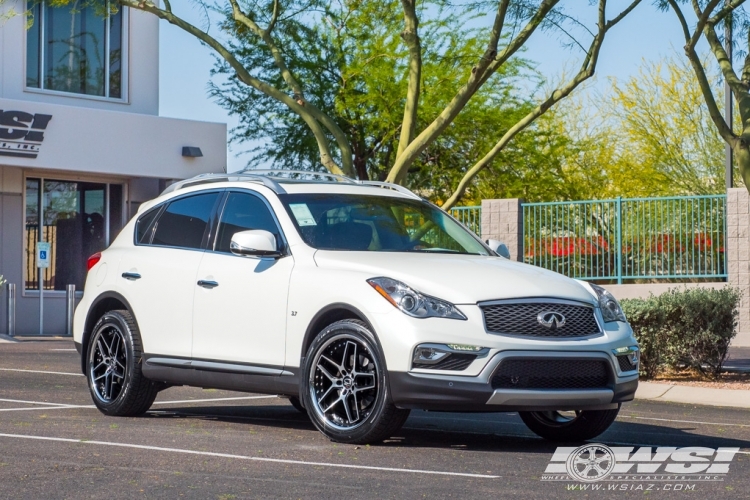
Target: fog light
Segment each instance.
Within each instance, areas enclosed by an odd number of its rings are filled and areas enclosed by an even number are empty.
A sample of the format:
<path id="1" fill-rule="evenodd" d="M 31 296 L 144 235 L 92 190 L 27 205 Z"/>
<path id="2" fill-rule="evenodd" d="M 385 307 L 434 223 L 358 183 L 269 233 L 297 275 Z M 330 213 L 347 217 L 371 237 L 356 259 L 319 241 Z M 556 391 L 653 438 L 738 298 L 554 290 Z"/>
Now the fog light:
<path id="1" fill-rule="evenodd" d="M 635 366 L 639 361 L 640 355 L 640 351 L 632 351 L 628 356 L 628 358 L 631 364 Z"/>
<path id="2" fill-rule="evenodd" d="M 639 363 L 640 357 L 640 350 L 638 346 L 629 346 L 627 347 L 620 347 L 612 350 L 613 354 L 619 358 L 621 356 L 626 358 L 630 364 L 634 367 Z"/>
<path id="3" fill-rule="evenodd" d="M 426 364 L 433 364 L 438 362 L 450 354 L 449 352 L 438 349 L 434 347 L 424 347 L 418 346 L 415 350 L 413 358 L 413 363 Z"/>

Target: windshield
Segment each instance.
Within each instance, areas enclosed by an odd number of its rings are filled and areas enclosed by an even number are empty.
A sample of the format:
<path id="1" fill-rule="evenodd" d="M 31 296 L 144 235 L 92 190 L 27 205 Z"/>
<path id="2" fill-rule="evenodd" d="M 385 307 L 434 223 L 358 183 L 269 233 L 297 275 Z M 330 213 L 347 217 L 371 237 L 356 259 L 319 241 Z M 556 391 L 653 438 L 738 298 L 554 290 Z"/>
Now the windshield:
<path id="1" fill-rule="evenodd" d="M 437 207 L 421 201 L 394 197 L 340 194 L 288 194 L 279 196 L 304 241 L 313 248 L 328 250 L 401 252 L 448 253 L 489 255 L 489 251 L 475 236 Z"/>

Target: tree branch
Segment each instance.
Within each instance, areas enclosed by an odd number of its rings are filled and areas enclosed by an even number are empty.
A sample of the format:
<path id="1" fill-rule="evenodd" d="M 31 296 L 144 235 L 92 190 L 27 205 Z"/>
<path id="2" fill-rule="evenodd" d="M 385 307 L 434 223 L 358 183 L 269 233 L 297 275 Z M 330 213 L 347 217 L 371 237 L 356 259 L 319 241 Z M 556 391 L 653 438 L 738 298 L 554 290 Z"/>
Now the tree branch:
<path id="1" fill-rule="evenodd" d="M 421 45 L 418 30 L 419 21 L 415 9 L 416 0 L 402 0 L 405 26 L 401 36 L 409 50 L 409 76 L 406 100 L 396 158 L 400 156 L 411 142 L 415 132 L 420 95 L 421 73 L 422 62 L 421 55 Z"/>
<path id="2" fill-rule="evenodd" d="M 709 20 L 710 23 L 715 24 L 722 20 L 729 14 L 746 1 L 747 0 L 733 0 L 727 5 L 721 9 L 713 16 Z"/>
<path id="3" fill-rule="evenodd" d="M 328 144 L 328 140 L 320 124 L 309 110 L 299 104 L 292 98 L 275 87 L 252 76 L 225 46 L 207 33 L 170 12 L 157 6 L 152 1 L 134 0 L 118 0 L 121 5 L 150 13 L 180 28 L 205 43 L 219 54 L 235 71 L 239 79 L 244 83 L 285 104 L 302 118 L 311 130 L 316 139 L 322 164 L 332 173 L 344 175 L 344 173 L 332 158 Z"/>
<path id="4" fill-rule="evenodd" d="M 695 47 L 705 26 L 708 21 L 708 16 L 716 7 L 721 0 L 711 0 L 702 13 L 696 0 L 693 0 L 693 6 L 695 11 L 698 16 L 698 22 L 694 32 L 688 43 L 691 48 Z"/>
<path id="5" fill-rule="evenodd" d="M 709 81 L 702 63 L 694 47 L 696 46 L 689 44 L 694 37 L 690 34 L 686 20 L 681 9 L 675 0 L 668 0 L 668 2 L 677 16 L 685 34 L 686 42 L 684 49 L 687 57 L 696 75 L 701 92 L 707 105 L 710 117 L 717 128 L 721 136 L 727 143 L 732 144 L 737 139 L 730 127 L 726 122 L 718 106 Z M 703 33 L 710 31 L 710 23 L 704 23 Z M 720 49 L 726 60 L 726 54 L 722 46 Z M 733 71 L 730 64 L 729 70 L 733 75 Z M 719 58 L 714 51 L 714 55 Z"/>
<path id="6" fill-rule="evenodd" d="M 598 13 L 597 31 L 578 72 L 571 80 L 560 88 L 555 90 L 541 103 L 510 128 L 489 152 L 478 162 L 468 170 L 451 196 L 442 206 L 443 210 L 448 210 L 456 204 L 479 172 L 488 166 L 515 136 L 530 126 L 534 121 L 545 113 L 558 102 L 570 95 L 576 88 L 594 75 L 601 47 L 607 32 L 626 16 L 622 14 L 632 11 L 642 0 L 635 0 L 619 15 L 610 22 L 606 22 L 605 14 L 606 6 L 606 0 L 599 0 Z"/>
<path id="7" fill-rule="evenodd" d="M 279 13 L 279 0 L 274 0 L 273 5 L 272 16 L 269 22 L 268 26 L 265 31 L 270 34 L 273 30 L 278 19 Z"/>
<path id="8" fill-rule="evenodd" d="M 307 107 L 312 116 L 317 120 L 333 135 L 341 151 L 342 161 L 342 169 L 346 175 L 354 177 L 355 173 L 353 167 L 351 146 L 348 139 L 336 122 L 329 117 L 313 104 L 306 100 L 303 89 L 288 67 L 282 53 L 271 35 L 271 31 L 278 15 L 278 2 L 274 1 L 274 13 L 267 29 L 263 30 L 258 24 L 242 11 L 237 0 L 230 0 L 234 20 L 244 25 L 263 41 L 269 49 L 276 64 L 283 78 L 294 94 L 295 99 L 300 106 Z"/>
<path id="9" fill-rule="evenodd" d="M 466 84 L 462 86 L 442 112 L 416 137 L 395 161 L 387 177 L 388 182 L 403 183 L 409 168 L 418 157 L 453 121 L 463 109 L 471 98 L 491 74 L 516 52 L 538 27 L 552 8 L 560 0 L 544 0 L 524 28 L 503 52 L 501 56 L 496 56 L 496 50 L 502 28 L 507 12 L 508 2 L 504 0 L 499 6 L 490 38 L 490 45 L 478 64 L 474 67 Z M 494 69 L 490 69 L 494 64 Z"/>

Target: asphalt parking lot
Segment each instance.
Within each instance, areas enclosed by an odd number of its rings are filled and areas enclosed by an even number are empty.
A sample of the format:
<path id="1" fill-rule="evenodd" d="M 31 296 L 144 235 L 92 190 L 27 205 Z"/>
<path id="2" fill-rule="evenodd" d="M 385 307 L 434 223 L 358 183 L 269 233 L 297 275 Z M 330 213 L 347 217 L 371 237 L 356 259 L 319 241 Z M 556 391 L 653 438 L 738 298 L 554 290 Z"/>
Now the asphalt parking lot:
<path id="1" fill-rule="evenodd" d="M 718 447 L 741 448 L 729 465 L 729 473 L 719 479 L 703 480 L 694 475 L 685 480 L 663 479 L 601 483 L 611 489 L 580 491 L 572 481 L 548 481 L 543 477 L 557 446 L 546 442 L 529 432 L 516 414 L 460 414 L 413 412 L 402 431 L 381 445 L 363 446 L 335 444 L 324 437 L 282 397 L 177 387 L 163 391 L 147 415 L 137 418 L 106 418 L 93 407 L 72 341 L 43 341 L 0 344 L 0 497 L 5 498 L 418 498 L 476 498 L 523 496 L 529 498 L 627 498 L 648 494 L 662 498 L 705 497 L 750 498 L 750 411 L 639 401 L 624 406 L 616 423 L 596 441 L 612 447 Z"/>

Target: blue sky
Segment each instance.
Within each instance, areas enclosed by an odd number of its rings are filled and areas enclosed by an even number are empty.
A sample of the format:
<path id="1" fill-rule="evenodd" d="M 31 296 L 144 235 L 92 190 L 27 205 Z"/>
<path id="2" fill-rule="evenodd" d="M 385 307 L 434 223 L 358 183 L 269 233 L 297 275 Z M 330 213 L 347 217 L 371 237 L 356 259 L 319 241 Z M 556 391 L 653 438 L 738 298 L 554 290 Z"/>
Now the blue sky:
<path id="1" fill-rule="evenodd" d="M 237 120 L 229 116 L 223 109 L 208 98 L 207 87 L 213 62 L 211 51 L 192 37 L 175 27 L 162 22 L 160 29 L 160 114 L 164 116 L 227 123 L 229 128 L 236 126 Z M 608 34 L 603 47 L 597 72 L 596 82 L 583 92 L 606 89 L 610 78 L 625 79 L 637 72 L 643 60 L 655 60 L 674 53 L 681 54 L 684 40 L 675 15 L 670 12 L 659 12 L 652 6 L 650 1 L 646 0 L 632 13 L 619 24 Z M 560 37 L 556 33 L 536 32 L 529 41 L 525 57 L 537 63 L 537 69 L 552 80 L 564 70 L 572 71 L 579 59 L 579 54 L 562 46 Z M 235 154 L 242 151 L 242 145 L 231 145 L 228 157 L 228 171 L 233 171 L 243 167 L 245 162 L 241 157 L 236 159 Z M 570 13 L 585 15 L 593 11 L 586 0 L 574 0 L 568 3 Z M 628 3 L 622 0 L 610 1 L 610 17 L 614 16 L 615 9 Z M 191 20 L 199 19 L 199 12 L 187 10 L 179 13 Z"/>

